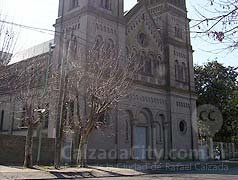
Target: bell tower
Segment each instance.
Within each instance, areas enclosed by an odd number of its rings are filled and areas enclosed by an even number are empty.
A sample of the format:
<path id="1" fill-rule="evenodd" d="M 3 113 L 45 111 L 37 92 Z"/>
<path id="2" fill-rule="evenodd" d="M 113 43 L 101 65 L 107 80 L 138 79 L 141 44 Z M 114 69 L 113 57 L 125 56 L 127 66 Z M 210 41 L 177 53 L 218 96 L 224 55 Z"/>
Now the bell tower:
<path id="1" fill-rule="evenodd" d="M 124 16 L 123 11 L 123 0 L 59 0 L 59 4 L 58 17 L 55 24 L 56 32 L 63 32 L 60 37 L 64 36 L 64 41 L 68 41 L 74 37 L 75 41 L 80 52 L 80 59 L 85 59 L 85 53 L 92 44 L 99 41 L 111 44 L 114 48 L 119 47 L 121 52 L 124 52 L 125 42 L 125 24 L 123 18 Z M 59 33 L 56 33 L 55 39 L 55 43 L 62 49 L 64 45 L 60 41 Z M 60 57 L 56 58 L 60 59 Z M 58 62 L 60 65 L 60 61 Z"/>
<path id="2" fill-rule="evenodd" d="M 124 20 L 123 0 L 59 0 L 58 18 L 56 20 L 55 25 L 55 35 L 54 42 L 56 45 L 54 52 L 54 57 L 52 61 L 53 65 L 54 71 L 59 72 L 64 71 L 61 69 L 67 69 L 67 67 L 71 68 L 72 66 L 76 66 L 80 63 L 87 61 L 89 51 L 97 42 L 102 43 L 106 43 L 107 47 L 108 47 L 121 54 L 121 56 L 125 56 L 126 38 L 126 26 Z M 56 113 L 52 113 L 52 119 L 57 120 Z M 57 109 L 57 107 L 52 107 L 52 109 Z M 102 139 L 102 141 L 108 141 L 103 139 Z M 114 142 L 109 142 L 112 144 Z"/>
<path id="3" fill-rule="evenodd" d="M 114 16 L 123 16 L 123 0 L 59 0 L 59 7 L 58 14 L 59 18 L 62 14 L 62 13 L 65 15 L 71 13 L 71 12 L 81 10 L 89 7 L 93 7 L 97 9 L 105 12 Z"/>
<path id="4" fill-rule="evenodd" d="M 193 149 L 197 149 L 197 136 L 196 131 L 193 127 L 194 122 L 193 121 L 192 115 L 196 110 L 196 101 L 194 81 L 193 60 L 193 52 L 191 44 L 190 35 L 189 20 L 187 16 L 186 4 L 186 0 L 139 0 L 144 2 L 155 23 L 160 27 L 160 31 L 162 38 L 164 50 L 164 59 L 166 64 L 167 70 L 166 75 L 167 89 L 168 97 L 167 95 L 168 106 L 168 110 L 169 124 L 171 132 L 171 141 L 170 148 L 175 149 L 179 149 L 184 148 L 175 140 L 180 138 L 188 142 L 188 148 Z M 182 136 L 180 130 L 177 128 L 181 122 L 185 122 L 187 129 L 186 136 L 184 133 Z M 180 112 L 184 113 L 184 116 L 179 117 Z"/>

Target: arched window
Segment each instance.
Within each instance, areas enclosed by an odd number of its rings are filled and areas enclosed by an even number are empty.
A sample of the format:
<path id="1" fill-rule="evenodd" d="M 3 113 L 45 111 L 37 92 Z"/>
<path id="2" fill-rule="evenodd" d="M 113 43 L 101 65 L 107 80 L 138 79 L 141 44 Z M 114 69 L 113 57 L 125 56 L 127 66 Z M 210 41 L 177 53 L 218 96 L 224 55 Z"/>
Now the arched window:
<path id="1" fill-rule="evenodd" d="M 175 80 L 179 80 L 179 64 L 177 60 L 175 62 Z"/>
<path id="2" fill-rule="evenodd" d="M 139 60 L 140 71 L 141 73 L 145 72 L 144 67 L 145 67 L 145 63 L 144 63 L 146 56 L 146 55 L 145 51 L 141 51 L 140 53 Z"/>
<path id="3" fill-rule="evenodd" d="M 79 6 L 79 0 L 71 0 L 71 9 L 75 8 Z"/>
<path id="4" fill-rule="evenodd" d="M 182 28 L 178 25 L 176 25 L 174 30 L 175 32 L 175 37 L 182 39 Z"/>
<path id="5" fill-rule="evenodd" d="M 98 35 L 95 41 L 94 49 L 97 50 L 99 50 L 102 45 L 103 41 L 103 39 L 101 35 Z"/>
<path id="6" fill-rule="evenodd" d="M 144 124 L 148 124 L 149 122 L 149 118 L 147 112 L 143 111 L 139 113 L 139 120 L 138 118 L 139 123 Z"/>
<path id="7" fill-rule="evenodd" d="M 186 82 L 187 82 L 187 70 L 186 66 L 184 62 L 182 62 L 182 76 L 181 76 L 183 81 Z"/>
<path id="8" fill-rule="evenodd" d="M 112 39 L 108 39 L 108 43 L 107 41 L 108 45 L 108 50 L 113 50 L 114 48 L 114 43 Z"/>
<path id="9" fill-rule="evenodd" d="M 111 0 L 101 0 L 100 6 L 105 9 L 110 10 L 111 10 Z"/>
<path id="10" fill-rule="evenodd" d="M 119 124 L 122 126 L 119 126 L 126 129 L 124 130 L 123 128 L 123 131 L 120 131 L 124 134 L 121 134 L 125 137 L 125 141 L 129 141 L 129 140 L 131 136 L 131 122 L 133 118 L 133 115 L 131 111 L 127 110 L 122 113 L 123 115 L 123 123 Z"/>
<path id="11" fill-rule="evenodd" d="M 144 72 L 149 75 L 152 75 L 152 66 L 153 56 L 146 56 L 144 67 Z"/>
<path id="12" fill-rule="evenodd" d="M 130 52 L 129 47 L 126 47 L 126 57 L 129 58 L 130 58 Z"/>
<path id="13" fill-rule="evenodd" d="M 136 48 L 134 48 L 136 47 L 132 48 L 132 50 L 130 54 L 129 54 L 131 57 L 132 58 L 138 59 L 138 53 Z"/>

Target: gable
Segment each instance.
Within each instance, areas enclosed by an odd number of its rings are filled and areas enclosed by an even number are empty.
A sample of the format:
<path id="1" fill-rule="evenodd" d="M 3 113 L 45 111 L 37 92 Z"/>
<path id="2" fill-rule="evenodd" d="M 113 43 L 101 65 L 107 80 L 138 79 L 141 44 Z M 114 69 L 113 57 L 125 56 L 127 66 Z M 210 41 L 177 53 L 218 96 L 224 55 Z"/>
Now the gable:
<path id="1" fill-rule="evenodd" d="M 140 64 L 144 64 L 137 78 L 140 81 L 152 84 L 165 85 L 165 79 L 166 69 L 164 59 L 163 51 L 161 34 L 160 33 L 160 29 L 155 23 L 146 6 L 142 3 L 138 3 L 131 11 L 127 13 L 126 18 L 127 25 L 126 28 L 126 45 L 127 55 L 135 57 Z"/>
<path id="2" fill-rule="evenodd" d="M 158 51 L 158 50 L 162 51 L 162 43 L 161 38 L 160 29 L 156 24 L 148 11 L 148 10 L 142 3 L 138 3 L 126 16 L 127 25 L 126 29 L 127 41 L 127 46 L 134 46 L 138 48 L 146 49 L 150 49 L 153 51 Z"/>

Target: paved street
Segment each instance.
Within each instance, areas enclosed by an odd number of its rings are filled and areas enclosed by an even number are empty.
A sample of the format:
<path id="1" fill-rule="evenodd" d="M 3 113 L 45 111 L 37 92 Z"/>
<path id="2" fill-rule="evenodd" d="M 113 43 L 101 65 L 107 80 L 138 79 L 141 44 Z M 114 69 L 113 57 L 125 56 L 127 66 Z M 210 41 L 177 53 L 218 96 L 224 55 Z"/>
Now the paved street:
<path id="1" fill-rule="evenodd" d="M 129 177 L 121 177 L 105 178 L 101 178 L 107 180 L 105 179 L 125 180 L 123 179 L 132 180 L 149 180 L 153 179 L 168 180 L 231 180 L 238 180 L 238 163 L 236 162 L 226 162 L 224 163 L 217 163 L 201 164 L 199 163 L 192 166 L 189 165 L 191 164 L 187 164 L 183 166 L 176 166 L 178 165 L 164 167 L 159 170 L 156 170 L 149 172 L 153 174 L 139 176 Z"/>
<path id="2" fill-rule="evenodd" d="M 99 178 L 102 180 L 110 180 L 108 179 L 117 180 L 149 180 L 153 179 L 166 180 L 237 180 L 238 178 L 238 176 L 230 175 L 212 175 L 214 174 L 208 175 L 188 174 L 183 175 L 181 174 L 174 174 L 172 175 L 147 175 L 135 177 L 123 177 L 105 178 Z M 95 178 L 91 179 L 93 180 Z"/>

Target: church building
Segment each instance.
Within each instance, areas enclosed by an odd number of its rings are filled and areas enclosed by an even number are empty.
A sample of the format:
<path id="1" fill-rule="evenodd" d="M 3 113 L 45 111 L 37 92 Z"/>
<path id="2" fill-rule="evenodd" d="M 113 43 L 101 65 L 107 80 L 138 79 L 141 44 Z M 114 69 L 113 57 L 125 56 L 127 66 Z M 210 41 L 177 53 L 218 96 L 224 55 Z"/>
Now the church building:
<path id="1" fill-rule="evenodd" d="M 32 53 L 32 57 L 20 58 L 25 61 L 17 63 L 24 69 L 24 62 L 33 59 L 51 59 L 53 66 L 53 70 L 59 70 L 62 65 L 62 51 L 66 38 L 76 38 L 77 44 L 77 48 L 80 53 L 80 59 L 86 59 L 88 49 L 92 43 L 99 42 L 103 42 L 121 52 L 126 57 L 130 54 L 134 54 L 138 61 L 143 62 L 143 66 L 142 70 L 136 77 L 136 86 L 134 91 L 128 96 L 126 100 L 119 102 L 119 109 L 113 113 L 109 114 L 108 120 L 111 127 L 104 130 L 95 130 L 90 138 L 88 146 L 88 159 L 93 161 L 108 160 L 116 161 L 131 160 L 149 160 L 154 161 L 172 159 L 192 159 L 196 158 L 193 152 L 197 149 L 197 126 L 194 117 L 196 113 L 196 98 L 194 81 L 193 58 L 193 50 L 191 45 L 189 25 L 185 0 L 139 0 L 133 8 L 124 13 L 124 0 L 59 0 L 59 4 L 58 17 L 55 23 L 55 37 L 51 44 L 56 44 L 52 53 L 49 47 L 37 54 Z M 10 95 L 0 95 L 0 133 L 19 135 L 24 135 L 26 131 L 17 129 L 17 123 L 14 123 L 12 108 L 17 109 L 10 99 Z M 57 109 L 56 102 L 59 97 L 58 93 L 52 93 L 48 99 L 48 104 L 50 113 L 48 121 L 44 126 L 43 133 L 44 137 L 54 138 L 56 133 Z M 74 140 L 70 134 L 65 139 L 65 145 L 70 146 L 70 150 L 74 149 Z M 56 91 L 57 92 L 57 88 L 50 88 Z"/>

